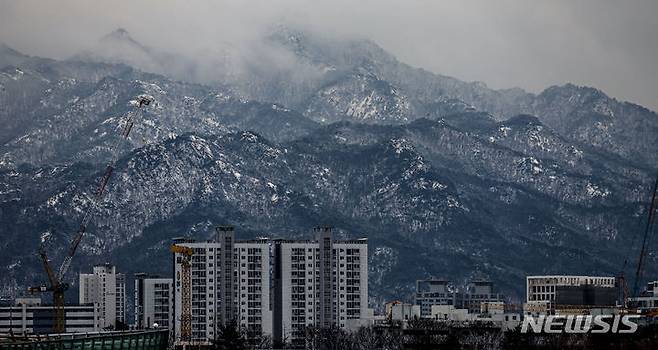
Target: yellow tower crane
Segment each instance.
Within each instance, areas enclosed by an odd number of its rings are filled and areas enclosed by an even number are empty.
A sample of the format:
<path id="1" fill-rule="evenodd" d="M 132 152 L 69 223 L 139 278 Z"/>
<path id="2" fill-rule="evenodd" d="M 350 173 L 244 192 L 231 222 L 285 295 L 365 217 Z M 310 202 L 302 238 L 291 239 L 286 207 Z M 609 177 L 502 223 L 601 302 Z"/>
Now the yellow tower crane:
<path id="1" fill-rule="evenodd" d="M 180 341 L 191 341 L 192 326 L 191 303 L 191 257 L 193 254 L 193 249 L 189 247 L 174 244 L 170 247 L 171 252 L 181 254 L 180 264 L 182 268 L 180 280 L 181 278 L 181 322 Z"/>

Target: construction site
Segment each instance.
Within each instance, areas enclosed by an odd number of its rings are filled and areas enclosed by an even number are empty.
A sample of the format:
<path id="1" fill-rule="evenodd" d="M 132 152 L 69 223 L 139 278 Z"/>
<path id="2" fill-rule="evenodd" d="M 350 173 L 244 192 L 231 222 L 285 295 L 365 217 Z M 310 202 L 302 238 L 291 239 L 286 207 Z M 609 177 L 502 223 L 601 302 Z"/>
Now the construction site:
<path id="1" fill-rule="evenodd" d="M 68 334 L 76 328 L 73 314 L 67 318 L 67 308 L 65 304 L 65 293 L 69 288 L 67 273 L 74 257 L 85 235 L 88 226 L 97 214 L 97 210 L 106 192 L 114 171 L 119 155 L 119 150 L 129 137 L 133 128 L 139 121 L 143 108 L 155 101 L 151 95 L 140 95 L 129 102 L 133 108 L 120 121 L 120 134 L 110 151 L 111 156 L 89 204 L 83 214 L 77 231 L 71 239 L 67 253 L 62 259 L 59 268 L 55 269 L 52 262 L 48 256 L 47 249 L 51 232 L 43 233 L 37 254 L 41 260 L 47 280 L 46 284 L 27 288 L 27 292 L 32 295 L 39 294 L 50 294 L 52 298 L 50 317 L 50 323 L 42 316 L 40 321 L 35 317 L 31 320 L 35 329 L 38 321 L 51 325 L 51 330 L 45 331 L 42 326 L 41 332 L 54 335 L 55 338 L 44 338 L 40 335 L 32 335 L 19 328 L 20 334 L 15 334 L 13 326 L 9 325 L 9 333 L 1 335 L 4 340 L 0 344 L 0 348 L 7 346 L 11 348 L 30 348 L 31 343 L 39 344 L 40 343 L 47 344 L 48 348 L 61 348 L 67 338 L 69 343 L 81 342 L 83 344 L 89 341 L 102 343 L 106 337 L 102 335 L 81 339 L 75 335 L 58 337 L 59 334 Z M 138 336 L 132 338 L 128 335 L 125 339 L 129 342 L 134 341 L 145 342 Z M 158 339 L 155 343 L 149 343 L 154 349 L 162 343 L 162 339 Z M 92 330 L 100 326 L 91 324 Z M 40 300 L 35 304 L 40 305 Z M 14 312 L 12 307 L 10 314 Z M 22 302 L 18 301 L 19 307 Z M 9 317 L 10 323 L 13 318 Z M 121 347 L 121 342 L 117 346 Z M 115 348 L 113 344 L 109 346 Z M 91 313 L 94 313 L 93 307 Z"/>

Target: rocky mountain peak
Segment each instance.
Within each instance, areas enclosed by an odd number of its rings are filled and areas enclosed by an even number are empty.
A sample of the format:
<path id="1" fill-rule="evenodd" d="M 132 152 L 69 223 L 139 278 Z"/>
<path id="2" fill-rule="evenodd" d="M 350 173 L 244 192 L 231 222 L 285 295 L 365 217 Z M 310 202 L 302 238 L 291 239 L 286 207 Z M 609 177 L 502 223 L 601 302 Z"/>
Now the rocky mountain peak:
<path id="1" fill-rule="evenodd" d="M 105 36 L 108 37 L 118 37 L 116 38 L 125 37 L 130 37 L 130 35 L 126 29 L 121 27 L 116 29 L 110 33 Z"/>
<path id="2" fill-rule="evenodd" d="M 553 86 L 546 89 L 537 97 L 541 99 L 554 100 L 558 100 L 562 102 L 566 101 L 573 104 L 585 103 L 598 100 L 606 100 L 611 99 L 602 91 L 592 87 L 575 85 L 575 84 L 570 83 L 560 86 Z"/>
<path id="3" fill-rule="evenodd" d="M 127 30 L 123 28 L 119 28 L 105 35 L 99 39 L 99 43 L 109 45 L 116 45 L 118 44 L 131 46 L 135 48 L 139 48 L 140 50 L 149 51 L 147 47 L 133 38 Z"/>

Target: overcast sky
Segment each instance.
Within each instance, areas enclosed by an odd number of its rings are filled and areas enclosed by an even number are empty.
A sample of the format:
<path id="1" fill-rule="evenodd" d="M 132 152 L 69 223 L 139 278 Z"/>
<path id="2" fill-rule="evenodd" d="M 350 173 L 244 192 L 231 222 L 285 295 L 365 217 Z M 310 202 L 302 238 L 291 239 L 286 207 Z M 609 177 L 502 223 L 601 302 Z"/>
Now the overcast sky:
<path id="1" fill-rule="evenodd" d="M 569 82 L 597 87 L 617 98 L 633 101 L 658 111 L 658 1 L 650 0 L 434 0 L 418 1 L 414 0 L 304 1 L 299 0 L 265 1 L 83 0 L 0 0 L 0 41 L 29 54 L 54 57 L 66 57 L 89 45 L 103 35 L 118 27 L 126 28 L 135 38 L 151 46 L 176 50 L 211 48 L 214 43 L 248 40 L 272 23 L 291 22 L 325 32 L 370 38 L 406 63 L 469 81 L 479 80 L 494 88 L 521 87 L 533 93 L 551 85 Z"/>

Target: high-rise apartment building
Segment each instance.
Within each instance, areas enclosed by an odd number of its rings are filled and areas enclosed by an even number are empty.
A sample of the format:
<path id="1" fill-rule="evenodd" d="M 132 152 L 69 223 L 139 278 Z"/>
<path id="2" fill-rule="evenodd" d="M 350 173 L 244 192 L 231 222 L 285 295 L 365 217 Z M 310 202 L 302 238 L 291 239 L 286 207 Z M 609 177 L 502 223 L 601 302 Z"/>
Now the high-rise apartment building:
<path id="1" fill-rule="evenodd" d="M 126 308 L 126 284 L 125 275 L 116 272 L 116 267 L 110 264 L 94 265 L 92 274 L 80 274 L 79 295 L 79 300 L 80 304 L 98 304 L 100 312 L 99 316 L 100 322 L 102 328 L 111 327 L 115 327 L 118 320 L 125 324 Z"/>
<path id="2" fill-rule="evenodd" d="M 192 337 L 189 342 L 200 344 L 209 343 L 217 334 L 217 329 L 220 325 L 235 321 L 253 335 L 271 335 L 275 342 L 293 342 L 301 336 L 306 326 L 355 328 L 362 325 L 367 314 L 368 289 L 367 276 L 367 240 L 334 241 L 329 227 L 316 228 L 316 240 L 288 240 L 266 239 L 236 241 L 232 227 L 219 227 L 215 241 L 199 242 L 183 239 L 175 240 L 174 244 L 191 248 L 189 294 L 182 291 L 186 283 L 183 275 L 186 258 L 183 253 L 174 253 L 174 337 L 180 343 L 182 312 L 183 297 L 190 296 Z"/>
<path id="3" fill-rule="evenodd" d="M 334 326 L 354 329 L 362 325 L 367 314 L 368 300 L 368 264 L 367 239 L 339 241 L 333 239 L 330 227 L 319 227 L 315 229 L 316 239 L 307 241 L 291 240 L 278 240 L 273 242 L 274 254 L 274 290 L 273 339 L 276 344 L 287 340 L 294 343 L 302 338 L 305 328 L 309 326 L 327 327 Z"/>
<path id="4" fill-rule="evenodd" d="M 153 328 L 162 328 L 173 329 L 173 302 L 174 294 L 172 278 L 161 278 L 141 273 L 135 274 L 134 288 L 135 304 L 134 317 L 135 315 L 135 325 L 138 329 Z"/>
<path id="5" fill-rule="evenodd" d="M 235 322 L 252 334 L 271 334 L 272 330 L 270 299 L 270 243 L 266 240 L 255 240 L 235 242 L 232 227 L 218 228 L 217 240 L 205 242 L 196 242 L 188 240 L 174 240 L 175 244 L 192 248 L 194 254 L 190 257 L 191 269 L 190 299 L 191 307 L 192 332 L 190 342 L 195 343 L 207 343 L 217 336 L 217 330 L 221 325 Z M 181 333 L 181 322 L 184 282 L 182 260 L 186 258 L 177 252 L 174 256 L 174 315 L 174 334 L 178 341 Z"/>

